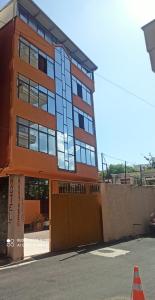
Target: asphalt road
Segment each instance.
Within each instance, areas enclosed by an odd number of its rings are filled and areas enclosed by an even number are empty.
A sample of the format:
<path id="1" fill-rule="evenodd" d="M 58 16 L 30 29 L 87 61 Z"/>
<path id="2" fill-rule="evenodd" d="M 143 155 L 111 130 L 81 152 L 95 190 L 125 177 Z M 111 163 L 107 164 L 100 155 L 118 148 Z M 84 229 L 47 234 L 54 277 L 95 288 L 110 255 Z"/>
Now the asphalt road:
<path id="1" fill-rule="evenodd" d="M 112 248 L 130 251 L 129 253 L 111 258 L 92 254 L 86 251 L 81 251 L 80 253 L 74 252 L 49 257 L 39 260 L 27 265 L 22 265 L 15 268 L 5 269 L 0 269 L 0 300 L 44 300 L 88 300 L 128 300 L 130 299 L 133 276 L 133 267 L 135 264 L 139 266 L 142 281 L 147 300 L 155 300 L 155 239 L 151 238 L 143 238 L 111 246 Z M 100 251 L 101 255 L 111 253 L 111 251 L 107 250 L 105 251 Z"/>

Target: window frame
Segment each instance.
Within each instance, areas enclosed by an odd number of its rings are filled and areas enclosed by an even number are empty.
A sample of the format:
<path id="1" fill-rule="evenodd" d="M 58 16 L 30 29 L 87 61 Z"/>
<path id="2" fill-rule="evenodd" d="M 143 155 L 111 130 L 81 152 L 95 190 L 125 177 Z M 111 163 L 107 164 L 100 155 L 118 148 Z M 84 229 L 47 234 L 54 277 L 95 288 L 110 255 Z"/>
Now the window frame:
<path id="1" fill-rule="evenodd" d="M 16 146 L 19 147 L 36 152 L 38 152 L 46 154 L 53 156 L 56 156 L 56 131 L 52 129 L 50 129 L 42 125 L 34 123 L 30 121 L 17 116 L 16 119 Z M 19 142 L 20 135 L 19 134 L 19 126 L 23 127 L 28 129 L 27 135 L 28 133 L 28 147 L 21 146 Z M 31 130 L 35 130 L 37 132 L 38 138 L 38 150 L 35 150 L 31 148 L 30 138 L 30 134 Z M 45 134 L 47 138 L 47 152 L 41 151 L 40 150 L 40 133 Z M 55 148 L 53 152 L 54 153 L 49 153 L 49 137 L 54 137 L 55 139 L 55 144 L 54 142 Z"/>
<path id="2" fill-rule="evenodd" d="M 27 40 L 21 36 L 19 38 L 19 57 L 27 63 L 29 64 L 36 69 L 39 70 L 45 74 L 50 78 L 54 80 L 55 78 L 54 60 L 53 58 L 48 56 L 46 53 L 42 52 L 42 51 Z M 25 45 L 28 49 L 28 59 L 26 60 L 24 60 L 21 56 L 21 44 Z M 37 58 L 38 65 L 37 67 L 32 64 L 31 61 L 31 51 L 34 51 L 38 56 L 38 60 Z M 51 64 L 52 68 L 52 72 L 48 72 L 48 67 L 47 69 L 48 61 Z M 44 68 L 41 67 L 41 63 L 39 66 L 39 62 L 41 61 L 41 57 L 44 61 Z"/>
<path id="3" fill-rule="evenodd" d="M 17 95 L 19 100 L 31 104 L 31 105 L 49 113 L 51 115 L 55 116 L 56 112 L 56 100 L 55 93 L 49 90 L 36 82 L 35 82 L 28 78 L 23 75 L 22 75 L 18 73 L 17 80 Z M 47 104 L 46 102 L 47 108 L 47 110 L 43 109 L 39 106 L 39 93 L 41 90 L 41 89 L 45 91 L 46 89 L 47 93 L 44 92 L 47 98 Z M 20 83 L 28 86 L 28 101 L 26 101 L 22 98 L 20 96 Z M 32 89 L 36 90 L 37 94 L 37 105 L 34 105 L 31 101 L 31 89 Z M 52 99 L 54 105 L 53 108 L 54 114 L 49 111 L 49 100 Z M 34 85 L 31 84 L 34 83 Z M 36 88 L 35 86 L 36 83 Z"/>
<path id="4" fill-rule="evenodd" d="M 75 152 L 76 162 L 79 163 L 84 164 L 88 166 L 95 167 L 97 167 L 96 150 L 97 149 L 93 146 L 87 144 L 79 140 L 75 139 Z M 91 163 L 88 163 L 88 158 L 87 154 L 89 153 L 89 158 Z M 83 158 L 82 156 L 82 152 L 85 156 L 85 163 Z M 79 159 L 77 159 L 77 157 L 81 158 Z M 92 153 L 93 155 L 93 160 L 92 157 Z M 77 155 L 78 153 L 78 156 Z"/>

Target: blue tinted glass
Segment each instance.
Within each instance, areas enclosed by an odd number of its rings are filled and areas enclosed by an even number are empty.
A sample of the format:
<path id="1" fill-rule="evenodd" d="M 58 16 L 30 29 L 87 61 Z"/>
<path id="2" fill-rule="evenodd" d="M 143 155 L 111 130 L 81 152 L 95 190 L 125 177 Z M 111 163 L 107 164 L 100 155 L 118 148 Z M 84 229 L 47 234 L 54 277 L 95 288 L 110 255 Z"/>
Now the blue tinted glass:
<path id="1" fill-rule="evenodd" d="M 76 158 L 77 162 L 81 162 L 80 150 L 80 146 L 76 145 Z"/>
<path id="2" fill-rule="evenodd" d="M 47 153 L 47 134 L 45 133 L 39 132 L 39 151 L 46 153 Z"/>
<path id="3" fill-rule="evenodd" d="M 62 115 L 58 113 L 57 116 L 57 130 L 61 132 L 63 132 L 64 128 L 63 121 L 63 115 Z"/>
<path id="4" fill-rule="evenodd" d="M 79 127 L 79 116 L 77 112 L 75 110 L 74 113 L 74 125 L 77 127 Z"/>
<path id="5" fill-rule="evenodd" d="M 58 132 L 57 133 L 57 143 L 58 151 L 64 152 L 64 135 L 62 133 Z"/>
<path id="6" fill-rule="evenodd" d="M 61 97 L 57 95 L 56 96 L 56 106 L 57 112 L 58 112 L 62 114 L 63 114 L 63 101 L 62 97 Z"/>
<path id="7" fill-rule="evenodd" d="M 69 156 L 69 170 L 72 171 L 76 168 L 75 167 L 74 156 L 70 155 Z"/>
<path id="8" fill-rule="evenodd" d="M 47 60 L 47 74 L 50 78 L 54 79 L 54 65 L 51 61 Z"/>
<path id="9" fill-rule="evenodd" d="M 30 129 L 29 143 L 30 147 L 31 150 L 38 151 L 38 131 L 33 129 Z"/>
<path id="10" fill-rule="evenodd" d="M 51 114 L 55 115 L 55 99 L 54 99 L 49 96 L 48 97 L 48 112 Z"/>
<path id="11" fill-rule="evenodd" d="M 56 78 L 56 93 L 61 96 L 62 96 L 62 81 L 60 79 Z"/>
<path id="12" fill-rule="evenodd" d="M 62 169 L 65 169 L 65 162 L 64 157 L 64 153 L 60 152 L 58 152 L 58 167 Z"/>
<path id="13" fill-rule="evenodd" d="M 81 148 L 81 161 L 82 163 L 86 163 L 86 152 L 84 148 Z"/>
<path id="14" fill-rule="evenodd" d="M 55 141 L 55 137 L 50 135 L 48 135 L 48 153 L 52 155 L 55 155 L 56 153 Z"/>

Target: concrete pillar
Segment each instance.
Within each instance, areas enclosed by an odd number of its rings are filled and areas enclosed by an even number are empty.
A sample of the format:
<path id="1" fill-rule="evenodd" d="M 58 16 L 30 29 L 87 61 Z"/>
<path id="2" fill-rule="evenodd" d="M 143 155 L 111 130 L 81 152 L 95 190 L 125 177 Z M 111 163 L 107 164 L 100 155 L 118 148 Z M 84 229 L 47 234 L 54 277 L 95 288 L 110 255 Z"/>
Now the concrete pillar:
<path id="1" fill-rule="evenodd" d="M 12 258 L 13 262 L 14 261 L 22 260 L 24 257 L 24 220 L 23 207 L 23 203 L 25 195 L 25 183 L 24 176 L 22 175 L 10 175 L 9 180 L 9 187 L 8 208 L 8 229 L 7 250 L 7 256 Z"/>
<path id="2" fill-rule="evenodd" d="M 6 244 L 8 228 L 8 181 L 9 183 L 8 177 L 2 177 L 4 178 L 0 178 L 0 255 L 7 255 L 6 251 L 7 249 Z"/>

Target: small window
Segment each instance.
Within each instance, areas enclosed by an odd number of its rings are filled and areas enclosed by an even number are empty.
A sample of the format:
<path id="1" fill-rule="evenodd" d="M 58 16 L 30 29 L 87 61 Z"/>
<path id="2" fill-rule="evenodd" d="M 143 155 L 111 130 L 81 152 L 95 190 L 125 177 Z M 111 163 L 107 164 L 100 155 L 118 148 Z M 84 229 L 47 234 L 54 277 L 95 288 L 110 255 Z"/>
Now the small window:
<path id="1" fill-rule="evenodd" d="M 31 46 L 30 51 L 30 63 L 33 67 L 38 68 L 38 52 L 36 48 Z"/>
<path id="2" fill-rule="evenodd" d="M 28 128 L 22 125 L 18 124 L 17 127 L 18 125 L 17 130 L 17 136 L 18 138 L 17 145 L 21 147 L 28 148 L 28 139 L 29 135 L 28 132 Z"/>
<path id="3" fill-rule="evenodd" d="M 79 127 L 79 115 L 77 111 L 74 111 L 74 125 L 77 127 Z"/>
<path id="4" fill-rule="evenodd" d="M 43 93 L 45 92 L 39 91 L 39 108 L 43 109 L 43 110 L 47 111 L 47 94 Z"/>
<path id="5" fill-rule="evenodd" d="M 84 148 L 81 148 L 81 161 L 82 163 L 86 163 L 86 152 Z"/>
<path id="6" fill-rule="evenodd" d="M 79 115 L 79 128 L 84 129 L 84 116 L 80 114 Z"/>
<path id="7" fill-rule="evenodd" d="M 61 169 L 65 169 L 65 164 L 64 153 L 60 152 L 58 152 L 58 167 Z"/>
<path id="8" fill-rule="evenodd" d="M 40 54 L 38 56 L 38 66 L 39 70 L 40 70 L 45 73 L 47 74 L 47 59 Z"/>
<path id="9" fill-rule="evenodd" d="M 55 98 L 51 97 L 48 95 L 48 112 L 51 114 L 55 115 Z"/>
<path id="10" fill-rule="evenodd" d="M 62 115 L 58 113 L 57 114 L 57 130 L 61 132 L 63 132 L 64 128 L 63 119 L 63 115 Z"/>
<path id="11" fill-rule="evenodd" d="M 44 31 L 39 25 L 38 27 L 38 34 L 42 37 L 44 38 Z"/>
<path id="12" fill-rule="evenodd" d="M 32 86 L 30 86 L 30 103 L 34 106 L 38 107 L 38 89 Z"/>
<path id="13" fill-rule="evenodd" d="M 77 84 L 77 94 L 81 99 L 82 97 L 82 87 L 78 82 Z"/>
<path id="14" fill-rule="evenodd" d="M 19 99 L 25 101 L 25 102 L 29 102 L 29 85 L 24 82 L 20 80 L 18 82 L 18 90 L 19 96 L 18 94 Z"/>
<path id="15" fill-rule="evenodd" d="M 29 18 L 29 24 L 32 29 L 36 31 L 37 31 L 37 27 L 34 19 L 33 18 Z"/>
<path id="16" fill-rule="evenodd" d="M 72 83 L 73 94 L 77 95 L 77 84 L 75 80 L 73 78 Z"/>
<path id="17" fill-rule="evenodd" d="M 30 149 L 36 151 L 38 151 L 38 131 L 30 128 L 30 137 L 29 138 L 30 142 L 29 140 L 30 145 Z"/>
<path id="18" fill-rule="evenodd" d="M 22 58 L 25 62 L 29 63 L 29 46 L 20 41 L 20 54 L 21 60 Z"/>
<path id="19" fill-rule="evenodd" d="M 39 132 L 39 151 L 46 153 L 47 153 L 47 134 L 42 132 Z"/>
<path id="20" fill-rule="evenodd" d="M 55 136 L 48 135 L 48 153 L 51 155 L 55 155 L 56 153 L 55 137 Z"/>
<path id="21" fill-rule="evenodd" d="M 51 44 L 52 44 L 52 42 L 51 35 L 49 33 L 45 32 L 45 40 Z"/>
<path id="22" fill-rule="evenodd" d="M 47 60 L 47 74 L 50 78 L 54 79 L 54 66 L 53 62 L 52 62 L 49 60 Z"/>
<path id="23" fill-rule="evenodd" d="M 25 12 L 22 10 L 20 10 L 20 19 L 24 21 L 26 23 L 28 23 L 28 17 L 26 13 L 27 12 Z"/>

